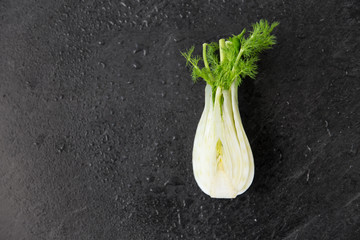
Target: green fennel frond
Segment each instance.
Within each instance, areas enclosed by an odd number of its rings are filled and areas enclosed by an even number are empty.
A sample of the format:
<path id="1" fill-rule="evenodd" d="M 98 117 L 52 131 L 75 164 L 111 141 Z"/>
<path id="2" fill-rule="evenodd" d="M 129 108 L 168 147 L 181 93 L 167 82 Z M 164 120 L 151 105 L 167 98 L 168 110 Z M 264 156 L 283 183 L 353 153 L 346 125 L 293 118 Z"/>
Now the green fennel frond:
<path id="1" fill-rule="evenodd" d="M 279 23 L 275 22 L 270 25 L 269 24 L 266 20 L 260 20 L 259 22 L 253 25 L 253 29 L 249 38 L 245 39 L 242 40 L 242 44 L 241 45 L 244 52 L 243 54 L 245 57 L 249 57 L 255 54 L 257 54 L 264 50 L 269 49 L 276 43 L 276 39 L 274 35 L 271 35 L 271 33 L 275 27 L 279 25 Z"/>
<path id="2" fill-rule="evenodd" d="M 257 63 L 259 59 L 259 54 L 264 50 L 270 49 L 276 42 L 276 37 L 271 34 L 275 27 L 279 25 L 278 21 L 270 24 L 265 20 L 260 20 L 259 22 L 252 25 L 252 30 L 247 38 L 245 29 L 239 34 L 228 38 L 222 46 L 215 42 L 203 45 L 203 58 L 197 56 L 193 56 L 194 46 L 190 48 L 187 52 L 181 54 L 186 58 L 187 64 L 191 69 L 193 82 L 195 82 L 200 78 L 204 79 L 213 88 L 213 92 L 215 92 L 217 87 L 221 87 L 223 89 L 229 89 L 231 85 L 235 80 L 237 84 L 240 84 L 242 79 L 249 77 L 254 79 L 257 73 Z M 199 63 L 201 59 L 205 66 L 200 68 Z M 220 55 L 224 56 L 220 62 Z"/>
<path id="3" fill-rule="evenodd" d="M 207 44 L 207 50 L 206 54 L 207 58 L 210 68 L 210 70 L 214 71 L 218 66 L 219 64 L 219 57 L 218 53 L 219 47 L 218 43 L 214 42 L 213 43 Z"/>
<path id="4" fill-rule="evenodd" d="M 209 79 L 208 78 L 209 71 L 207 69 L 199 67 L 199 61 L 202 59 L 198 56 L 193 56 L 194 48 L 196 47 L 192 46 L 187 52 L 181 52 L 181 53 L 186 59 L 186 65 L 191 69 L 191 73 L 192 79 L 195 83 L 199 78 L 203 78 L 205 80 Z"/>

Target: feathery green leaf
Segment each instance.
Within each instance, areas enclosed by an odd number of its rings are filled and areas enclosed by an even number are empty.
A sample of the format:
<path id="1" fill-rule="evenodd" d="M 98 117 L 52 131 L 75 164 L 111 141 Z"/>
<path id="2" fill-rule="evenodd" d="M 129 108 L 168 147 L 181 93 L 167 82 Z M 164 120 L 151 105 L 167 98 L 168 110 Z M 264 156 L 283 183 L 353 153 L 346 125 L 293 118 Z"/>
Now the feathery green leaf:
<path id="1" fill-rule="evenodd" d="M 257 73 L 257 63 L 259 60 L 259 55 L 263 50 L 270 49 L 276 42 L 276 37 L 271 34 L 275 27 L 279 25 L 278 21 L 270 24 L 265 20 L 261 20 L 253 25 L 249 37 L 245 37 L 246 31 L 245 29 L 239 34 L 228 38 L 225 42 L 225 46 L 220 48 L 218 43 L 214 42 L 203 45 L 203 60 L 198 56 L 193 56 L 194 46 L 192 46 L 186 53 L 181 53 L 186 59 L 187 66 L 191 69 L 192 74 L 191 75 L 194 82 L 201 78 L 211 85 L 214 92 L 218 86 L 224 89 L 229 89 L 234 80 L 238 85 L 247 76 L 254 79 Z M 205 67 L 200 67 L 199 63 L 201 59 L 204 63 Z M 220 51 L 224 57 L 220 63 Z"/>

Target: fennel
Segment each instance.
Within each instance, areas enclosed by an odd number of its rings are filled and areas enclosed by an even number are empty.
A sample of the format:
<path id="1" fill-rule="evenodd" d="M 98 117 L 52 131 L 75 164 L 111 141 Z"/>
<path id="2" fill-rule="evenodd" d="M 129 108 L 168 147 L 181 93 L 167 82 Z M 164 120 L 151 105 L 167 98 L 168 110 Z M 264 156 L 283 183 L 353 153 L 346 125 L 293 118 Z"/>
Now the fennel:
<path id="1" fill-rule="evenodd" d="M 203 192 L 214 198 L 234 198 L 238 195 L 244 193 L 250 186 L 254 177 L 254 162 L 251 148 L 243 127 L 238 106 L 238 87 L 242 81 L 247 76 L 254 79 L 257 73 L 257 63 L 259 59 L 259 53 L 272 47 L 276 42 L 275 36 L 270 34 L 279 23 L 275 22 L 270 25 L 266 20 L 261 20 L 254 25 L 249 37 L 245 36 L 246 32 L 245 28 L 239 35 L 235 35 L 227 39 L 220 39 L 218 43 L 203 44 L 203 57 L 193 56 L 194 46 L 186 52 L 181 54 L 187 59 L 187 65 L 191 68 L 192 78 L 194 82 L 201 78 L 206 81 L 205 94 L 205 106 L 196 131 L 193 149 L 193 170 L 196 182 Z M 198 66 L 201 59 L 204 67 Z"/>

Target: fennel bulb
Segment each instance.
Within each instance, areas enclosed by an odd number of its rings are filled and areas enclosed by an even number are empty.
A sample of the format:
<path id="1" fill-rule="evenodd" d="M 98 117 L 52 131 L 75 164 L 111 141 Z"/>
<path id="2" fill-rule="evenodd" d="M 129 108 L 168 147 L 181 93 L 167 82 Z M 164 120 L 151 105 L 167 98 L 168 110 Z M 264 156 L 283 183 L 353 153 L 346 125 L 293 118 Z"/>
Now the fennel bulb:
<path id="1" fill-rule="evenodd" d="M 252 152 L 246 135 L 242 125 L 238 107 L 238 93 L 235 81 L 229 90 L 216 89 L 215 102 L 212 101 L 212 91 L 211 86 L 207 84 L 205 90 L 205 107 L 198 125 L 194 141 L 193 156 L 193 170 L 196 181 L 202 191 L 214 198 L 234 198 L 238 195 L 246 191 L 252 183 L 254 175 L 254 165 Z M 221 95 L 223 98 L 223 103 L 222 110 L 220 109 Z"/>

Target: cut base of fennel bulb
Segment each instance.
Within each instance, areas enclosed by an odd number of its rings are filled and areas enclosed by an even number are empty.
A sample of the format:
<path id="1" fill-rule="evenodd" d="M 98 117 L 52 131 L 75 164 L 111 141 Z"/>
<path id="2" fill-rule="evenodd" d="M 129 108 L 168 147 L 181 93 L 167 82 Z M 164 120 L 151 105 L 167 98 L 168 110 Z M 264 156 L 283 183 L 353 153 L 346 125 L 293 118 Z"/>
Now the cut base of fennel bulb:
<path id="1" fill-rule="evenodd" d="M 238 87 L 235 80 L 228 90 L 224 90 L 220 87 L 216 88 L 215 99 L 213 103 L 212 88 L 208 83 L 205 89 L 205 106 L 195 136 L 193 152 L 193 169 L 196 181 L 203 192 L 214 198 L 234 198 L 238 195 L 243 193 L 248 189 L 252 182 L 254 177 L 254 163 L 251 148 L 243 127 L 238 107 Z"/>

